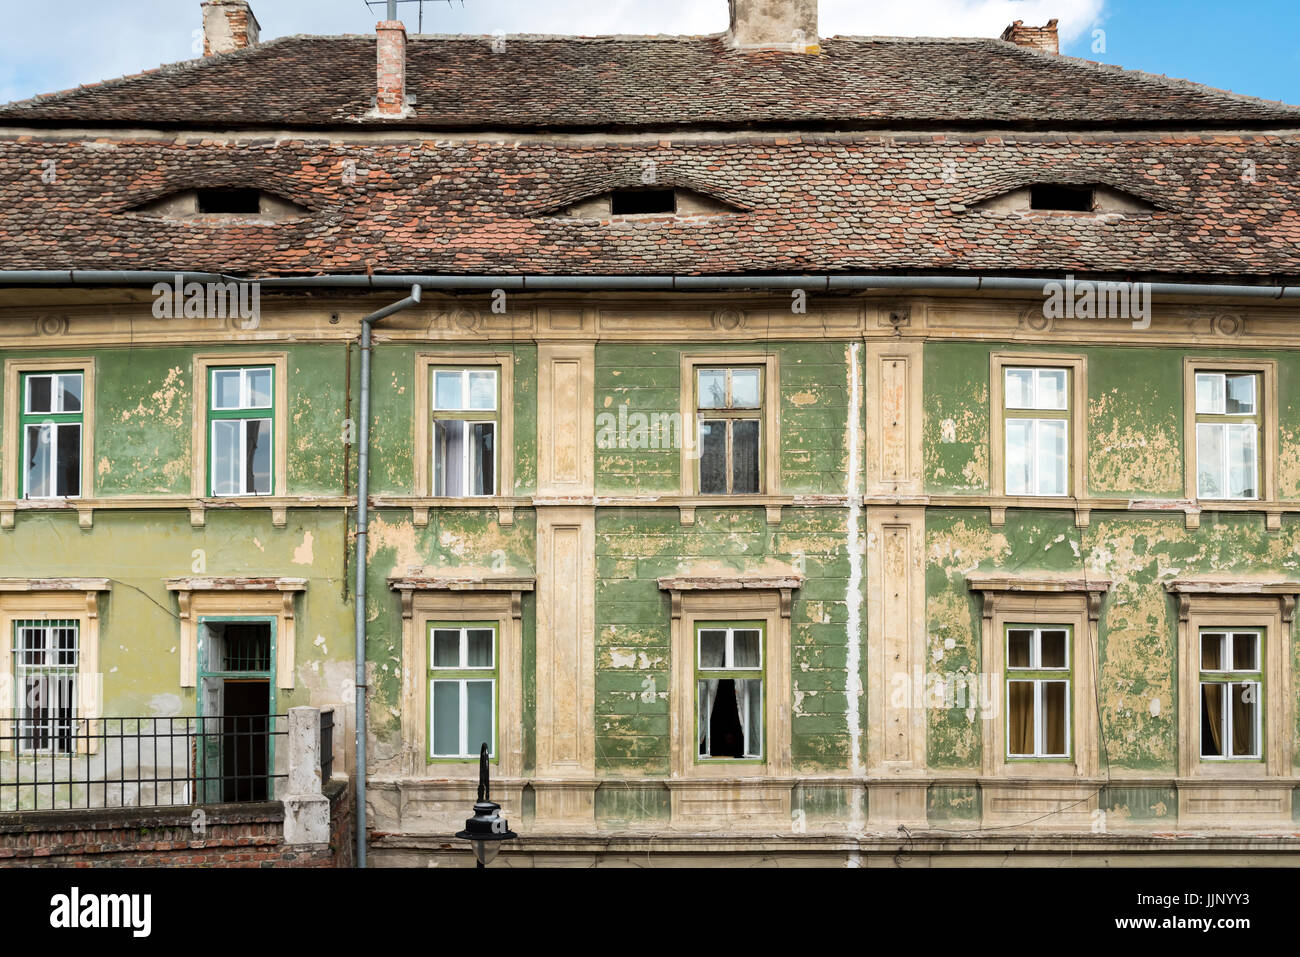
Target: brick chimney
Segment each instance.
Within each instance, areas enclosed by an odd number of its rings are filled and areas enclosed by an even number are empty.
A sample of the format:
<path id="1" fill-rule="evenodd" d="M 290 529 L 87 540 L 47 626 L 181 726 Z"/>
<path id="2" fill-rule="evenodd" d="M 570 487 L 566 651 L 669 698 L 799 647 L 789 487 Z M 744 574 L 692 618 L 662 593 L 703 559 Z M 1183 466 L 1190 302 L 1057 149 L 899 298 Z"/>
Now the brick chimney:
<path id="1" fill-rule="evenodd" d="M 375 114 L 380 117 L 395 118 L 410 115 L 405 81 L 406 67 L 406 49 L 407 35 L 402 21 L 381 21 L 377 25 L 377 90 Z"/>
<path id="2" fill-rule="evenodd" d="M 1020 46 L 1051 54 L 1059 54 L 1058 19 L 1052 19 L 1044 27 L 1026 27 L 1021 20 L 1015 21 L 1005 29 L 1000 38 Z"/>
<path id="3" fill-rule="evenodd" d="M 204 39 L 204 57 L 247 48 L 256 45 L 259 39 L 260 26 L 247 0 L 205 0 L 202 4 Z"/>
<path id="4" fill-rule="evenodd" d="M 818 16 L 818 0 L 729 0 L 730 26 L 725 38 L 727 46 L 734 49 L 778 49 L 801 53 L 819 53 Z"/>

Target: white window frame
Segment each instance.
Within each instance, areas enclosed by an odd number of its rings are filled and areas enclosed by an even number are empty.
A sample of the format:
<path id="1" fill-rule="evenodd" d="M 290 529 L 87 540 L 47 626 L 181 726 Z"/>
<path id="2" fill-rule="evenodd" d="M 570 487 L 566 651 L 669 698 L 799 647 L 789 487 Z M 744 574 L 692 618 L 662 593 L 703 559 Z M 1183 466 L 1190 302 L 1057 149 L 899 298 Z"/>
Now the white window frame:
<path id="1" fill-rule="evenodd" d="M 1070 495 L 1072 461 L 1070 396 L 1072 392 L 1071 369 L 1067 367 L 1007 365 L 1002 367 L 1003 407 L 1000 411 L 1003 421 L 1004 454 L 1003 459 L 1003 480 L 1007 495 L 1062 498 Z M 1062 477 L 1063 487 L 1058 491 L 1042 491 L 1044 471 L 1040 468 L 1041 448 L 1041 434 L 1044 423 L 1060 423 L 1064 429 L 1063 444 L 1066 452 Z M 1010 423 L 1014 421 L 1030 423 L 1030 446 L 1026 457 L 1030 466 L 1029 487 L 1026 491 L 1010 491 L 1012 459 L 1010 452 Z M 1059 374 L 1065 379 L 1060 393 L 1062 404 L 1053 406 L 1038 404 L 1039 384 L 1045 373 Z M 1031 373 L 1032 404 L 1012 404 L 1008 384 L 1013 373 Z M 1006 414 L 1013 411 L 1017 412 L 1028 411 L 1063 412 L 1064 416 L 1037 417 Z"/>
<path id="2" fill-rule="evenodd" d="M 1238 754 L 1206 755 L 1198 727 L 1197 756 L 1203 762 L 1263 761 L 1264 733 L 1263 719 L 1264 711 L 1264 644 L 1266 636 L 1263 628 L 1220 628 L 1205 627 L 1200 630 L 1197 648 L 1197 712 L 1203 727 L 1204 711 L 1204 687 L 1208 684 L 1220 685 L 1228 689 L 1222 698 L 1224 752 L 1233 749 L 1233 732 L 1231 700 L 1231 689 L 1237 686 L 1246 685 L 1255 686 L 1255 750 L 1250 754 Z M 1231 668 L 1235 640 L 1238 635 L 1252 635 L 1255 639 L 1255 667 L 1247 669 Z M 1221 663 L 1229 666 L 1216 669 L 1204 668 L 1204 645 L 1206 636 L 1215 635 L 1225 638 Z M 1230 676 L 1228 681 L 1205 681 L 1203 676 L 1208 674 Z M 1244 680 L 1236 681 L 1230 679 L 1235 675 L 1244 676 Z"/>
<path id="3" fill-rule="evenodd" d="M 489 758 L 495 760 L 498 752 L 500 691 L 498 664 L 498 643 L 502 634 L 499 625 L 494 622 L 459 625 L 439 624 L 431 621 L 427 626 L 428 696 L 428 750 L 427 759 L 435 761 L 473 760 L 480 756 L 477 750 L 471 751 L 468 739 L 468 684 L 480 683 L 489 685 L 492 701 Z M 439 753 L 435 751 L 435 687 L 439 684 L 455 684 L 458 689 L 458 754 Z M 458 662 L 456 666 L 440 666 L 435 664 L 436 633 L 440 631 L 459 631 L 459 645 Z M 474 666 L 468 664 L 468 631 L 492 631 L 490 664 Z M 484 672 L 484 677 L 457 677 L 456 673 Z"/>
<path id="4" fill-rule="evenodd" d="M 452 497 L 490 498 L 499 494 L 501 483 L 501 394 L 502 379 L 500 369 L 489 366 L 472 366 L 461 368 L 452 368 L 431 366 L 429 372 L 432 378 L 430 385 L 430 487 L 433 497 L 443 498 Z M 437 490 L 438 462 L 444 443 L 439 440 L 440 423 L 444 420 L 438 414 L 464 414 L 463 419 L 450 418 L 446 420 L 463 422 L 466 430 L 464 449 L 461 459 L 461 487 L 464 493 L 460 496 L 438 495 Z M 492 425 L 492 470 L 493 486 L 491 490 L 479 493 L 470 491 L 472 458 L 471 435 L 474 426 Z M 461 378 L 461 405 L 457 408 L 441 408 L 438 403 L 437 380 L 439 376 L 458 372 Z M 489 409 L 471 407 L 471 375 L 491 374 L 493 381 L 493 406 Z M 476 414 L 491 413 L 495 418 L 473 418 Z"/>
<path id="5" fill-rule="evenodd" d="M 264 410 L 268 413 L 265 417 L 257 416 L 212 419 L 209 426 L 208 441 L 208 479 L 212 497 L 264 497 L 275 494 L 276 476 L 276 367 L 272 364 L 256 364 L 245 366 L 210 366 L 207 371 L 209 379 L 207 392 L 209 409 L 214 412 L 255 412 Z M 247 431 L 249 422 L 267 423 L 269 436 L 271 462 L 267 492 L 248 490 Z M 217 492 L 217 458 L 214 438 L 218 425 L 227 422 L 239 422 L 236 463 L 239 490 L 232 492 Z M 218 405 L 216 381 L 220 375 L 239 373 L 239 399 L 237 405 Z M 251 388 L 249 384 L 250 373 L 265 372 L 271 376 L 271 388 L 267 404 L 253 404 Z"/>
<path id="6" fill-rule="evenodd" d="M 1027 625 L 1007 624 L 1004 629 L 1004 657 L 1006 673 L 1004 697 L 1006 720 L 1010 720 L 1011 685 L 1015 683 L 1032 684 L 1034 689 L 1033 713 L 1034 717 L 1034 753 L 1020 753 L 1011 751 L 1011 734 L 1006 733 L 1006 759 L 1011 760 L 1067 760 L 1073 757 L 1072 721 L 1074 682 L 1071 648 L 1074 636 L 1073 629 L 1069 624 L 1054 625 L 1038 624 Z M 1046 751 L 1047 726 L 1043 685 L 1062 682 L 1066 687 L 1064 706 L 1064 739 L 1067 750 L 1063 753 L 1050 753 Z M 1061 666 L 1043 666 L 1042 661 L 1042 632 L 1065 632 L 1065 664 Z M 1023 666 L 1010 665 L 1010 636 L 1012 631 L 1030 631 L 1032 635 L 1030 647 L 1030 664 Z M 1024 673 L 1027 677 L 1015 677 Z"/>
<path id="7" fill-rule="evenodd" d="M 1248 370 L 1229 371 L 1195 370 L 1193 381 L 1193 394 L 1195 405 L 1196 489 L 1197 497 L 1205 500 L 1254 501 L 1261 499 L 1262 462 L 1261 395 L 1263 391 L 1263 376 L 1260 372 Z M 1231 430 L 1249 428 L 1253 434 L 1254 456 L 1252 462 L 1254 495 L 1229 495 L 1230 484 L 1229 437 Z M 1202 452 L 1202 429 L 1215 429 L 1220 434 L 1220 451 L 1218 469 L 1223 494 L 1209 495 L 1201 486 L 1201 466 L 1205 458 Z M 1227 395 L 1227 379 L 1229 375 L 1248 378 L 1252 381 L 1253 393 L 1252 411 L 1248 413 L 1228 413 L 1226 409 Z M 1207 409 L 1201 407 L 1200 383 L 1202 379 L 1220 379 L 1224 405 L 1223 409 Z M 1222 417 L 1217 421 L 1202 421 L 1203 416 Z M 1249 421 L 1233 420 L 1232 416 L 1248 417 Z"/>
<path id="8" fill-rule="evenodd" d="M 24 498 L 31 500 L 80 499 L 84 491 L 85 424 L 86 396 L 86 377 L 83 371 L 64 372 L 23 372 L 22 420 L 35 415 L 64 415 L 77 414 L 82 418 L 76 422 L 53 422 L 43 423 L 43 427 L 51 430 L 50 446 L 51 452 L 49 474 L 53 491 L 48 495 L 34 495 L 27 483 L 25 471 L 30 458 L 29 422 L 21 426 L 22 457 L 17 467 L 24 471 L 22 486 Z M 81 459 L 78 463 L 78 492 L 71 495 L 61 495 L 57 493 L 59 468 L 59 447 L 58 434 L 61 429 L 76 427 L 78 454 Z M 62 408 L 63 390 L 57 387 L 57 379 L 76 377 L 81 381 L 81 407 L 73 413 Z M 31 388 L 34 381 L 41 378 L 51 380 L 51 408 L 39 412 L 31 410 Z"/>
<path id="9" fill-rule="evenodd" d="M 14 735 L 17 754 L 73 755 L 79 751 L 79 698 L 81 693 L 82 637 L 81 621 L 76 618 L 59 619 L 36 618 L 14 620 L 10 636 L 14 681 Z M 50 739 L 50 746 L 43 748 L 28 747 L 24 739 L 38 727 L 28 715 L 29 706 L 26 700 L 27 678 L 45 678 L 48 687 L 61 678 L 70 678 L 71 691 L 70 712 L 65 724 L 72 747 L 66 750 L 57 747 L 59 719 L 55 717 L 44 719 L 44 732 Z M 46 661 L 35 665 L 25 663 L 22 659 L 30 652 L 19 645 L 19 633 L 23 630 L 34 630 L 44 632 L 43 645 L 38 651 Z M 55 630 L 71 627 L 74 632 L 73 663 L 60 665 L 56 659 L 64 652 L 51 642 Z"/>

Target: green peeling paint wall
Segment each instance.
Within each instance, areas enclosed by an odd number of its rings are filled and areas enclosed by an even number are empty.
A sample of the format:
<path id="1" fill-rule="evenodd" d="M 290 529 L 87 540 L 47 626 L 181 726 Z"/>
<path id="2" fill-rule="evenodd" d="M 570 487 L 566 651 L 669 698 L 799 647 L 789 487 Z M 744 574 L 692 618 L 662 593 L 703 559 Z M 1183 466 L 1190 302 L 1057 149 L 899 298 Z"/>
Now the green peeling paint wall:
<path id="1" fill-rule="evenodd" d="M 1177 615 L 1164 586 L 1174 578 L 1222 571 L 1300 578 L 1300 519 L 1284 515 L 1281 531 L 1266 531 L 1262 514 L 1206 511 L 1199 529 L 1187 529 L 1181 512 L 1094 511 L 1081 529 L 1071 509 L 1008 509 L 1004 526 L 992 526 L 988 507 L 959 501 L 990 492 L 989 354 L 1031 347 L 983 342 L 928 342 L 924 348 L 923 482 L 926 493 L 959 499 L 928 507 L 925 528 L 926 660 L 931 671 L 981 685 L 980 606 L 966 584 L 971 573 L 1081 573 L 1115 582 L 1102 605 L 1097 649 L 1103 770 L 1172 776 L 1177 766 Z M 667 819 L 670 757 L 670 607 L 657 578 L 795 567 L 806 576 L 792 603 L 790 660 L 768 664 L 791 670 L 791 751 L 796 774 L 844 774 L 851 767 L 849 602 L 865 602 L 868 582 L 852 593 L 847 507 L 794 502 L 771 524 L 763 506 L 697 507 L 690 525 L 673 506 L 605 505 L 596 508 L 595 716 L 597 819 L 605 826 Z M 274 528 L 269 508 L 210 508 L 203 527 L 192 527 L 187 510 L 96 510 L 91 528 L 80 528 L 75 513 L 19 511 L 15 527 L 0 533 L 0 578 L 112 577 L 113 589 L 102 605 L 101 653 L 106 714 L 193 714 L 194 691 L 178 687 L 179 611 L 164 579 L 194 575 L 307 577 L 309 585 L 297 608 L 296 688 L 277 693 L 277 707 L 346 700 L 352 677 L 351 515 L 336 507 L 289 507 L 287 528 Z M 422 527 L 408 508 L 378 507 L 371 514 L 367 606 L 371 728 L 377 761 L 401 751 L 402 609 L 387 580 L 414 567 L 536 577 L 537 518 L 522 504 L 504 526 L 496 508 L 433 509 Z M 1185 355 L 1257 356 L 1261 353 L 1066 345 L 1049 351 L 1087 357 L 1088 495 L 1118 499 L 1180 499 L 1183 494 L 1183 359 Z M 75 350 L 95 358 L 95 480 L 97 496 L 189 495 L 193 348 L 144 346 Z M 599 344 L 594 353 L 596 495 L 680 495 L 680 448 L 651 425 L 680 415 L 682 353 L 755 352 L 755 346 Z M 785 342 L 764 346 L 779 358 L 780 439 L 780 492 L 789 495 L 843 495 L 848 487 L 849 342 Z M 294 343 L 284 346 L 222 348 L 232 355 L 271 348 L 288 353 L 288 493 L 311 496 L 356 492 L 343 437 L 358 404 L 356 348 L 340 343 Z M 373 356 L 372 491 L 379 496 L 413 494 L 416 354 L 431 347 L 380 341 Z M 538 348 L 523 342 L 490 349 L 513 361 L 514 496 L 528 496 L 538 487 Z M 927 762 L 956 779 L 981 770 L 981 720 L 977 700 L 926 710 Z M 1278 366 L 1278 493 L 1281 500 L 1300 496 L 1300 356 L 1272 352 Z M 1178 813 L 1172 788 L 1108 786 L 1100 806 L 1106 813 L 1153 821 Z M 536 602 L 530 593 L 523 605 L 524 769 L 536 766 Z M 791 807 L 811 821 L 865 814 L 861 791 L 813 782 L 798 787 Z M 926 810 L 932 821 L 978 821 L 982 807 L 979 786 L 958 779 L 930 786 Z M 869 641 L 865 610 L 858 645 L 864 687 Z M 864 748 L 868 710 L 865 693 L 856 703 Z M 483 353 L 486 348 L 438 344 L 437 353 Z"/>

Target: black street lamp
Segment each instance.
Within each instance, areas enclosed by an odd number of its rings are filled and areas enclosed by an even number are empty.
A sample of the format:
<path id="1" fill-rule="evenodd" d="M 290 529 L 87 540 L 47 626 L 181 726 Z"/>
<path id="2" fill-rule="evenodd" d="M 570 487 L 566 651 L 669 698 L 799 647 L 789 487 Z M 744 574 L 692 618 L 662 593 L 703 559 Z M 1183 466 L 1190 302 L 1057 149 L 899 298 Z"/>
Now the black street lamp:
<path id="1" fill-rule="evenodd" d="M 468 840 L 471 844 L 477 861 L 477 868 L 483 868 L 495 858 L 500 849 L 500 842 L 517 838 L 517 834 L 510 830 L 507 821 L 498 814 L 500 806 L 489 799 L 489 759 L 487 743 L 482 743 L 480 755 L 480 775 L 478 789 L 478 799 L 474 806 L 474 815 L 466 821 L 466 828 L 454 836 L 460 839 Z"/>

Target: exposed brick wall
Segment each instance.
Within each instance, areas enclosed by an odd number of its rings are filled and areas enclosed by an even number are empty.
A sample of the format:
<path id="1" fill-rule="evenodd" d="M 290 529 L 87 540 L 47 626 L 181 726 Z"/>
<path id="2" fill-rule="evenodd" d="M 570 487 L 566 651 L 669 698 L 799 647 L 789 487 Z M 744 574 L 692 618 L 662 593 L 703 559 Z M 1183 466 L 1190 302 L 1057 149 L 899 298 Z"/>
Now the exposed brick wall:
<path id="1" fill-rule="evenodd" d="M 354 796 L 349 781 L 334 781 L 324 786 L 323 792 L 330 800 L 330 839 L 335 868 L 352 868 L 355 864 L 355 837 Z"/>
<path id="2" fill-rule="evenodd" d="M 338 782 L 325 790 L 331 801 L 331 845 L 289 846 L 283 840 L 283 809 L 279 802 L 204 807 L 201 831 L 196 831 L 193 808 L 129 809 L 28 812 L 0 815 L 0 867 L 316 867 L 350 866 L 351 801 L 348 785 Z"/>
<path id="3" fill-rule="evenodd" d="M 383 116 L 403 116 L 405 111 L 406 33 L 401 21 L 382 21 L 377 26 L 377 93 L 376 104 L 377 112 Z"/>
<path id="4" fill-rule="evenodd" d="M 1059 54 L 1058 20 L 1052 19 L 1043 27 L 1024 26 L 1022 21 L 1015 21 L 1004 30 L 1000 38 L 1021 46 L 1052 54 Z"/>

